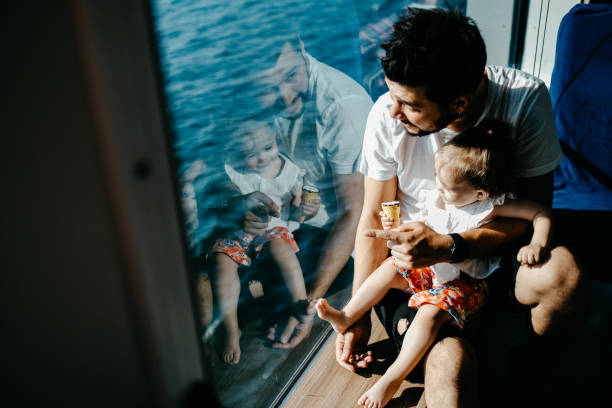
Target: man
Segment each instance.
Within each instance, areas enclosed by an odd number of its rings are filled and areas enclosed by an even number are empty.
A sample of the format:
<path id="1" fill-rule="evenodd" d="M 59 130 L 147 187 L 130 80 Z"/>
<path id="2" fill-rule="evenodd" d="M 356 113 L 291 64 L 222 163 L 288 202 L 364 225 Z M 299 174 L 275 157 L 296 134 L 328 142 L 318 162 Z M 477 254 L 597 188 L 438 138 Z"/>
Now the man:
<path id="1" fill-rule="evenodd" d="M 489 256 L 525 237 L 530 226 L 519 220 L 501 219 L 457 236 L 440 235 L 421 222 L 406 222 L 396 231 L 381 231 L 379 214 L 381 202 L 400 199 L 402 213 L 407 220 L 415 213 L 418 193 L 423 188 L 435 188 L 433 158 L 438 147 L 458 133 L 468 129 L 486 118 L 497 119 L 510 124 L 515 146 L 512 174 L 517 178 L 517 195 L 550 206 L 552 197 L 552 172 L 562 158 L 556 134 L 549 95 L 543 82 L 518 70 L 488 66 L 485 70 L 486 50 L 478 29 L 472 20 L 456 13 L 439 10 L 410 9 L 395 25 L 392 38 L 383 44 L 386 54 L 382 61 L 389 92 L 379 98 L 370 112 L 365 134 L 360 171 L 364 174 L 364 202 L 355 244 L 355 269 L 353 293 L 387 256 L 389 249 L 401 266 L 410 268 L 427 266 L 440 262 L 459 262 L 467 257 Z M 581 317 L 583 310 L 583 279 L 572 255 L 564 247 L 554 247 L 547 261 L 534 267 L 520 266 L 516 275 L 514 293 L 517 301 L 530 309 L 530 323 L 538 336 L 553 334 Z M 424 360 L 425 398 L 428 407 L 470 406 L 476 399 L 475 357 L 470 344 L 460 333 L 435 342 Z M 371 324 L 369 318 L 364 318 L 336 339 L 336 355 L 338 362 L 349 370 L 366 367 L 373 359 L 370 353 L 362 353 L 369 337 Z M 407 324 L 395 314 L 397 308 L 389 297 L 381 303 L 379 314 L 389 334 L 397 343 Z"/>
<path id="2" fill-rule="evenodd" d="M 353 250 L 354 238 L 363 200 L 363 178 L 357 171 L 366 119 L 372 104 L 371 98 L 360 85 L 343 73 L 317 60 L 307 53 L 303 43 L 295 32 L 283 36 L 277 31 L 274 43 L 265 47 L 271 52 L 258 58 L 250 94 L 254 103 L 271 110 L 275 120 L 279 150 L 305 171 L 304 183 L 318 188 L 321 198 L 310 203 L 303 203 L 302 207 L 306 220 L 294 234 L 300 249 L 298 256 L 306 278 L 309 300 L 322 297 L 349 261 Z M 278 215 L 278 208 L 260 191 L 245 196 L 237 195 L 226 197 L 226 206 L 245 209 L 241 228 L 256 235 L 265 231 L 269 216 Z M 275 340 L 274 347 L 285 348 L 296 347 L 309 333 L 314 319 L 314 308 L 307 309 L 303 303 L 290 318 L 272 330 L 269 337 Z"/>

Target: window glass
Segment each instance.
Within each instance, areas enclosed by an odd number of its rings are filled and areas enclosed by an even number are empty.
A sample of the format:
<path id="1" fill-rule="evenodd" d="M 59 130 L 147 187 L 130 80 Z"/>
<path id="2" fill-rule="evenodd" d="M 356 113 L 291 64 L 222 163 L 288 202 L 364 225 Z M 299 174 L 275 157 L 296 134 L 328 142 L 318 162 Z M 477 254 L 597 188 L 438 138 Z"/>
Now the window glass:
<path id="1" fill-rule="evenodd" d="M 406 7 L 456 7 L 465 14 L 465 1 L 425 1 L 409 3 L 397 0 L 227 0 L 223 1 L 153 0 L 151 4 L 178 176 L 180 180 L 186 232 L 195 276 L 202 341 L 209 355 L 217 392 L 224 406 L 277 406 L 331 332 L 331 327 L 315 317 L 311 299 L 325 296 L 334 307 L 341 307 L 350 295 L 353 267 L 351 254 L 362 195 L 362 182 L 358 167 L 365 122 L 373 101 L 386 91 L 379 59 L 383 55 L 380 43 L 390 36 L 392 25 Z"/>

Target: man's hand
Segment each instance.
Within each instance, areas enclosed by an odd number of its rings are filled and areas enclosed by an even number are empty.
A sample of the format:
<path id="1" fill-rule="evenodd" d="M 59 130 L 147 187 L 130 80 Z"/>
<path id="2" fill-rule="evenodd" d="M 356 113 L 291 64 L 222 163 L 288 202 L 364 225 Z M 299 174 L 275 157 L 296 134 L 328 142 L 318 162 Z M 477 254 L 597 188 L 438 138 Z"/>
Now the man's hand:
<path id="1" fill-rule="evenodd" d="M 387 244 L 399 267 L 411 269 L 425 267 L 442 262 L 448 262 L 448 257 L 452 243 L 452 238 L 447 235 L 439 234 L 422 222 L 408 222 L 400 225 L 399 227 L 392 230 L 369 230 L 365 231 L 365 235 L 371 237 L 388 240 Z"/>
<path id="2" fill-rule="evenodd" d="M 242 218 L 242 228 L 245 232 L 257 235 L 262 234 L 266 231 L 270 216 L 279 217 L 280 215 L 278 207 L 266 194 L 257 191 L 246 195 L 238 196 L 229 200 L 226 211 L 232 211 L 238 219 Z"/>
<path id="3" fill-rule="evenodd" d="M 277 333 L 278 325 L 275 325 L 269 329 L 268 338 L 274 342 L 272 345 L 273 348 L 294 348 L 304 340 L 310 333 L 314 320 L 316 299 L 294 301 L 291 312 L 284 326 L 281 334 L 277 338 Z"/>
<path id="4" fill-rule="evenodd" d="M 305 318 L 300 322 L 296 317 L 290 316 L 279 339 L 271 345 L 274 348 L 281 348 L 288 349 L 296 347 L 299 344 L 310 334 L 314 319 L 314 314 L 309 318 Z M 268 337 L 272 340 L 276 340 L 276 328 L 272 328 Z"/>
<path id="5" fill-rule="evenodd" d="M 355 372 L 357 368 L 365 368 L 373 361 L 372 352 L 370 351 L 363 352 L 368 343 L 371 331 L 371 321 L 368 314 L 359 320 L 352 326 L 347 329 L 343 334 L 338 334 L 336 340 L 336 359 L 339 364 L 350 371 Z"/>

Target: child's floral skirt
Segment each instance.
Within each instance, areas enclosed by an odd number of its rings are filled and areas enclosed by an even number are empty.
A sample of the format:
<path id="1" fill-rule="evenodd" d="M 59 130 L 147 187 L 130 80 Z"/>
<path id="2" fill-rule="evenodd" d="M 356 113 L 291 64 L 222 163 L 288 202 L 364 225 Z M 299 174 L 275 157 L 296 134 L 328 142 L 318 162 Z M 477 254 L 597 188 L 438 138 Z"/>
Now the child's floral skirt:
<path id="1" fill-rule="evenodd" d="M 223 238 L 216 241 L 212 249 L 212 253 L 223 253 L 227 255 L 237 263 L 244 266 L 250 266 L 253 258 L 254 260 L 263 249 L 264 244 L 274 239 L 281 239 L 288 243 L 296 253 L 299 249 L 291 232 L 285 227 L 278 226 L 266 231 L 266 234 L 258 235 L 250 234 L 243 231 L 236 232 L 234 238 Z"/>
<path id="2" fill-rule="evenodd" d="M 484 280 L 475 279 L 463 273 L 458 279 L 440 284 L 437 279 L 432 269 L 428 268 L 405 269 L 397 266 L 391 256 L 384 262 L 390 262 L 398 273 L 404 277 L 410 286 L 406 291 L 413 294 L 408 303 L 410 307 L 417 308 L 423 304 L 432 304 L 450 313 L 459 327 L 463 328 L 465 321 L 483 306 L 486 298 L 487 287 Z"/>

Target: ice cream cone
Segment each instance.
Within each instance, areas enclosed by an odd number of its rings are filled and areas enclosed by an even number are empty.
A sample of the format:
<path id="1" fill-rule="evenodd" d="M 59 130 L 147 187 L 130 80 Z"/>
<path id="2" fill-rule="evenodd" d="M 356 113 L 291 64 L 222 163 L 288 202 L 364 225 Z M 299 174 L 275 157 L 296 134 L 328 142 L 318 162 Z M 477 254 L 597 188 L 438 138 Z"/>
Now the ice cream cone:
<path id="1" fill-rule="evenodd" d="M 318 198 L 319 196 L 319 190 L 317 187 L 309 185 L 304 185 L 302 189 L 302 201 L 303 203 L 311 201 Z M 300 218 L 300 223 L 304 222 L 305 218 L 304 214 Z"/>
<path id="2" fill-rule="evenodd" d="M 386 217 L 394 219 L 394 227 L 399 226 L 400 222 L 400 205 L 399 201 L 392 201 L 388 202 L 383 202 L 381 205 L 383 211 Z"/>

